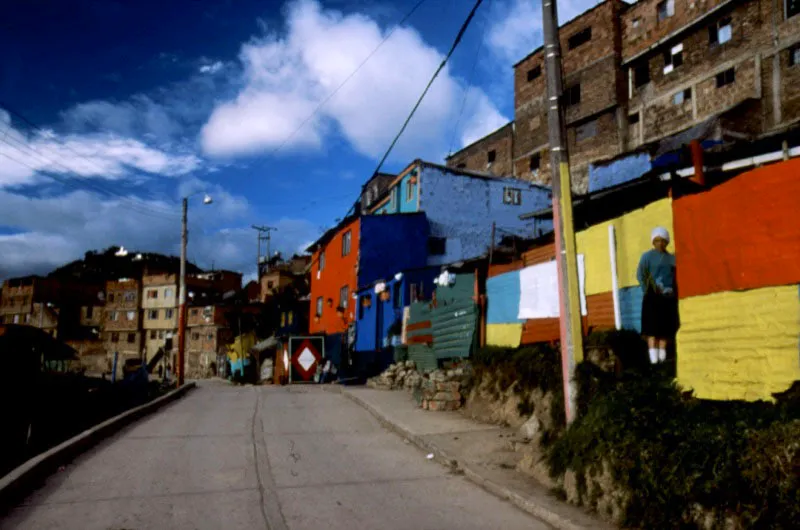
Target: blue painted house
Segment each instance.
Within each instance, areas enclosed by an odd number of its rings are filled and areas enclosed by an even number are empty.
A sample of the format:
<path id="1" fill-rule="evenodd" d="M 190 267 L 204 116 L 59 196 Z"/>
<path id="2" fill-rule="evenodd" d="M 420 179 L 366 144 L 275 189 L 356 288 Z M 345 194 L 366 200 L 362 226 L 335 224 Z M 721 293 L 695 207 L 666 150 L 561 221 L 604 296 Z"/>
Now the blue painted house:
<path id="1" fill-rule="evenodd" d="M 504 236 L 536 237 L 552 230 L 552 220 L 530 219 L 520 220 L 521 212 L 546 208 L 552 203 L 550 188 L 517 179 L 500 177 L 466 170 L 454 169 L 420 160 L 416 160 L 397 176 L 380 199 L 376 201 L 367 209 L 367 213 L 381 216 L 425 212 L 430 226 L 430 236 L 428 240 L 428 265 L 442 265 L 475 258 L 486 254 L 492 243 L 492 224 L 496 225 L 494 244 L 498 244 Z"/>
<path id="2" fill-rule="evenodd" d="M 403 309 L 418 299 L 429 299 L 434 290 L 434 280 L 440 272 L 440 267 L 428 267 L 403 271 L 385 279 L 363 287 L 358 291 L 355 351 L 368 352 L 391 349 L 390 335 L 398 336 L 397 326 L 402 325 Z"/>

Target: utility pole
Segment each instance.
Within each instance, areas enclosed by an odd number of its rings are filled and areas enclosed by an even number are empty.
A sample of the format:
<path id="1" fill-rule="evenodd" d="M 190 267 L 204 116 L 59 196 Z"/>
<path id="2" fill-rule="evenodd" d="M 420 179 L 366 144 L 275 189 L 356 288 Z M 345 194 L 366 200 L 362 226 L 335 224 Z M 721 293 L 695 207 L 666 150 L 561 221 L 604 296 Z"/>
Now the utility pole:
<path id="1" fill-rule="evenodd" d="M 277 230 L 277 228 L 266 226 L 262 226 L 252 225 L 252 228 L 257 231 L 258 254 L 257 261 L 257 281 L 260 282 L 260 278 L 261 270 L 260 272 L 261 255 L 261 241 L 266 241 L 267 249 L 267 262 L 270 258 L 270 252 L 271 232 Z M 266 236 L 263 236 L 262 233 L 266 233 Z"/>
<path id="2" fill-rule="evenodd" d="M 184 384 L 185 343 L 186 325 L 186 260 L 188 236 L 187 221 L 188 197 L 184 197 L 182 201 L 182 221 L 181 244 L 180 267 L 179 304 L 179 313 L 178 317 L 179 321 L 178 332 L 178 362 L 175 368 L 179 387 Z"/>
<path id="3" fill-rule="evenodd" d="M 578 269 L 572 206 L 571 181 L 567 136 L 562 97 L 563 91 L 563 80 L 556 0 L 542 0 L 545 61 L 547 86 L 548 121 L 552 179 L 553 203 L 553 213 L 560 307 L 560 331 L 565 410 L 568 425 L 574 420 L 576 409 L 576 389 L 572 380 L 577 358 L 583 359 L 583 344 Z"/>

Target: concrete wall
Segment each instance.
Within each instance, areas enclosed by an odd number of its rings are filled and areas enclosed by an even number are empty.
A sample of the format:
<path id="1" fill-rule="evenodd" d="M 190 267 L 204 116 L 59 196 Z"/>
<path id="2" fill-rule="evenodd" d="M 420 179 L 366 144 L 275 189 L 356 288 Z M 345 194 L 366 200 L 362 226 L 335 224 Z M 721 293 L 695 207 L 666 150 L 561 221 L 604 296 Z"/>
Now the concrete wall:
<path id="1" fill-rule="evenodd" d="M 440 265 L 477 257 L 487 252 L 491 244 L 492 222 L 497 223 L 496 244 L 506 235 L 512 234 L 529 237 L 537 234 L 537 229 L 548 232 L 553 225 L 519 220 L 519 214 L 547 207 L 550 201 L 548 190 L 514 179 L 488 179 L 452 174 L 437 168 L 424 167 L 421 177 L 421 207 L 426 213 L 430 222 L 431 237 L 447 238 L 445 255 L 430 255 L 428 265 Z M 520 205 L 503 204 L 503 190 L 507 187 L 520 189 L 522 198 Z"/>
<path id="2" fill-rule="evenodd" d="M 370 215 L 362 217 L 358 266 L 358 286 L 362 287 L 387 278 L 399 271 L 424 267 L 427 260 L 427 243 L 430 230 L 425 213 L 385 215 Z"/>

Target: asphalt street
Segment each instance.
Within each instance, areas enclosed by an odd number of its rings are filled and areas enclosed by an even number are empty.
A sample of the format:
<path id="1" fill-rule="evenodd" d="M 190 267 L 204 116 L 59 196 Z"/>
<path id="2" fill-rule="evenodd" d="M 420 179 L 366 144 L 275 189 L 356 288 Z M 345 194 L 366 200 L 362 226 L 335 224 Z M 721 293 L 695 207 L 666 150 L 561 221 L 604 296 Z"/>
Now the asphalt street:
<path id="1" fill-rule="evenodd" d="M 0 523 L 0 528 L 65 528 L 106 530 L 173 529 L 254 529 L 460 529 L 545 529 L 549 527 L 432 461 L 414 447 L 381 426 L 366 410 L 339 394 L 313 386 L 275 387 L 236 387 L 220 381 L 204 382 L 187 396 L 123 430 L 79 458 L 52 477 Z"/>

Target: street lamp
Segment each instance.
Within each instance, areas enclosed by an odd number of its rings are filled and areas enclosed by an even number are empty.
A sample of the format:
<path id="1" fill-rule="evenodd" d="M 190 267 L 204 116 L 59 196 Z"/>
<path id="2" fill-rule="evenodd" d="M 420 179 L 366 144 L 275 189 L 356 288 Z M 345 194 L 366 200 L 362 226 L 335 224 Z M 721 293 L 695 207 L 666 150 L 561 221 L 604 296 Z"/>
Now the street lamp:
<path id="1" fill-rule="evenodd" d="M 180 264 L 179 310 L 178 343 L 178 362 L 176 367 L 176 371 L 178 378 L 178 386 L 184 385 L 186 317 L 186 261 L 188 234 L 187 221 L 188 199 L 204 192 L 200 191 L 186 196 L 182 200 L 182 230 Z M 206 193 L 203 200 L 203 205 L 209 205 L 213 203 L 213 199 Z"/>

